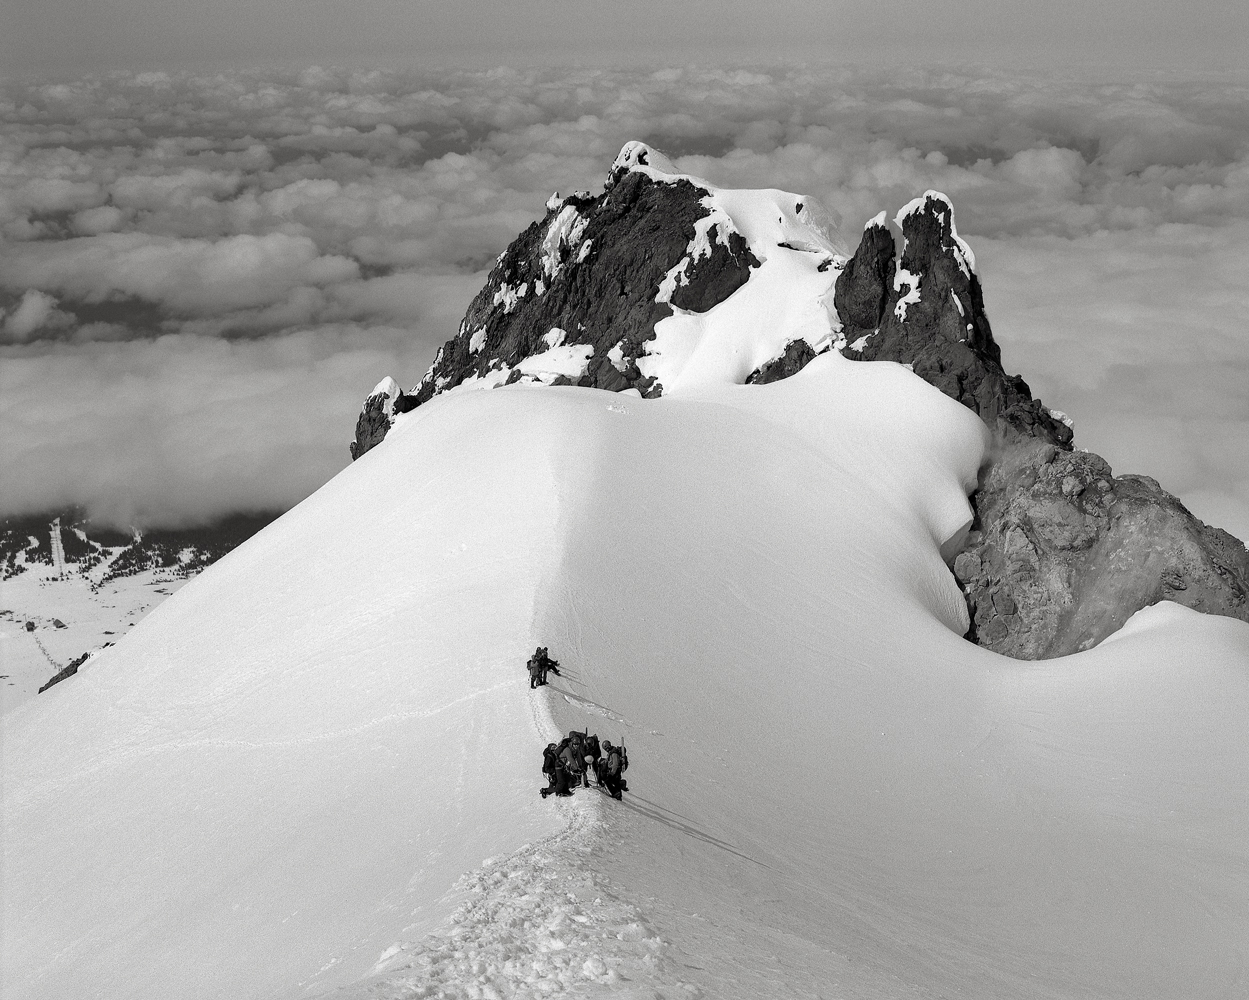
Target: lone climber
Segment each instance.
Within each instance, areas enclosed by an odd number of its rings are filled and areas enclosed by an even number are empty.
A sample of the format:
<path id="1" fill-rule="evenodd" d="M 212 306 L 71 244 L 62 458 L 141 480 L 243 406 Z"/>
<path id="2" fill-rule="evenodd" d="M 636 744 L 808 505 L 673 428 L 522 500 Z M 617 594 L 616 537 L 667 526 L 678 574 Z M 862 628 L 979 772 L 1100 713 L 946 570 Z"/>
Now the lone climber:
<path id="1" fill-rule="evenodd" d="M 530 658 L 527 664 L 530 680 L 530 689 L 547 684 L 547 672 L 553 672 L 558 676 L 562 676 L 558 666 L 558 662 L 550 658 L 546 647 L 537 647 L 536 651 Z"/>

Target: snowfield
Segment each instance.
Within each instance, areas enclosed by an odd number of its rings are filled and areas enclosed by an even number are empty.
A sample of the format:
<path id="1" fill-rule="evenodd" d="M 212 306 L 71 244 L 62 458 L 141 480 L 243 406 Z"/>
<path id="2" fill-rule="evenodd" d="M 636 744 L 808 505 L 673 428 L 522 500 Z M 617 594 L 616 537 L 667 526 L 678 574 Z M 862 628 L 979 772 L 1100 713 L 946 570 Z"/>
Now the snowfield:
<path id="1" fill-rule="evenodd" d="M 1164 604 L 1144 610 L 1098 649 L 1049 662 L 1016 662 L 965 642 L 967 607 L 946 564 L 972 517 L 967 499 L 990 442 L 979 418 L 900 366 L 821 355 L 792 378 L 763 386 L 734 384 L 796 335 L 818 344 L 834 337 L 823 296 L 836 274 L 809 250 L 762 245 L 782 234 L 797 248 L 801 218 L 778 192 L 722 201 L 764 264 L 732 298 L 702 315 L 661 322 L 654 363 L 674 366 L 663 398 L 529 385 L 443 394 L 397 419 L 387 438 L 302 504 L 207 569 L 71 678 L 3 716 L 3 986 L 5 998 L 347 998 L 596 996 L 634 998 L 1206 998 L 1244 996 L 1249 982 L 1249 625 Z M 628 744 L 631 766 L 623 803 L 586 789 L 564 802 L 540 799 L 542 747 L 573 727 Z M 539 643 L 561 662 L 564 675 L 531 692 L 524 663 Z"/>
<path id="2" fill-rule="evenodd" d="M 401 417 L 388 440 L 290 513 L 208 569 L 73 678 L 6 716 L 4 763 L 4 984 L 9 997 L 191 997 L 408 996 L 536 995 L 565 989 L 642 996 L 1232 996 L 1242 987 L 1249 934 L 1249 627 L 1164 605 L 1144 612 L 1098 650 L 1041 664 L 1010 661 L 960 640 L 966 612 L 938 550 L 968 519 L 966 497 L 987 442 L 977 418 L 895 364 L 855 364 L 830 353 L 779 384 L 709 388 L 652 402 L 581 389 L 517 387 L 448 395 Z M 567 805 L 539 799 L 541 749 L 555 734 L 583 725 L 630 746 L 630 791 L 621 804 L 584 789 Z M 541 641 L 567 668 L 553 687 L 531 694 L 522 664 Z"/>

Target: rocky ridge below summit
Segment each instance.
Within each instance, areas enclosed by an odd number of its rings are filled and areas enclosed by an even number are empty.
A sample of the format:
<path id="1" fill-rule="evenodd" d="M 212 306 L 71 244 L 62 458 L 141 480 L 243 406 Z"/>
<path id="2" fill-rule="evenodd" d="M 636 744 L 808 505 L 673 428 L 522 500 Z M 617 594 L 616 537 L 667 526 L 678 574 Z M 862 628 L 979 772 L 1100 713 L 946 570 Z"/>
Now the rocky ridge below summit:
<path id="1" fill-rule="evenodd" d="M 462 385 L 496 386 L 523 381 L 662 395 L 664 382 L 647 372 L 659 322 L 675 314 L 704 314 L 737 293 L 776 249 L 811 254 L 831 293 L 826 330 L 794 338 L 742 379 L 754 385 L 789 377 L 827 349 L 854 360 L 898 362 L 984 419 L 996 441 L 971 500 L 976 519 L 951 567 L 968 600 L 971 641 L 1016 658 L 1039 659 L 1087 649 L 1118 629 L 1136 610 L 1162 600 L 1249 621 L 1249 549 L 1227 532 L 1205 525 L 1148 476 L 1115 476 L 1101 457 L 1074 449 L 1071 422 L 1035 399 L 1023 378 L 1006 373 L 988 320 L 972 248 L 957 233 L 952 205 L 944 195 L 930 190 L 901 209 L 889 225 L 883 212 L 866 225 L 859 246 L 850 257 L 832 251 L 807 199 L 790 195 L 790 220 L 811 230 L 809 241 L 786 240 L 767 247 L 749 244 L 704 181 L 672 173 L 664 157 L 640 143 L 629 143 L 615 161 L 601 195 L 553 196 L 544 215 L 504 250 L 454 336 L 443 345 L 428 373 L 409 394 L 388 378 L 367 398 L 350 451 L 354 460 L 381 442 L 396 416 Z"/>

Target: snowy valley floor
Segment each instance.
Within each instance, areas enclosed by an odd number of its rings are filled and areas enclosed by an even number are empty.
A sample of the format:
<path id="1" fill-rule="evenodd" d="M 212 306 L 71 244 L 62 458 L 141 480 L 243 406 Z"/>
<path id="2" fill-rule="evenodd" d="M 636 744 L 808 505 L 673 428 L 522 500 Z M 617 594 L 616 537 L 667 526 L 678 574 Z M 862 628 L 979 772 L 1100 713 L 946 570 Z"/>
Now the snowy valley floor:
<path id="1" fill-rule="evenodd" d="M 520 387 L 446 395 L 400 418 L 383 444 L 173 596 L 81 674 L 4 717 L 4 983 L 22 997 L 221 998 L 520 996 L 924 998 L 1215 998 L 1244 994 L 1249 947 L 1249 626 L 1160 604 L 1094 650 L 1058 660 L 1021 664 L 963 642 L 966 610 L 939 548 L 962 528 L 986 439 L 976 417 L 895 364 L 858 364 L 827 354 L 790 379 L 767 386 L 712 386 L 652 401 L 588 390 Z M 590 790 L 563 804 L 539 799 L 541 749 L 557 732 L 586 727 L 630 747 L 629 791 L 621 804 Z M 548 645 L 568 675 L 532 694 L 522 665 L 536 644 Z"/>

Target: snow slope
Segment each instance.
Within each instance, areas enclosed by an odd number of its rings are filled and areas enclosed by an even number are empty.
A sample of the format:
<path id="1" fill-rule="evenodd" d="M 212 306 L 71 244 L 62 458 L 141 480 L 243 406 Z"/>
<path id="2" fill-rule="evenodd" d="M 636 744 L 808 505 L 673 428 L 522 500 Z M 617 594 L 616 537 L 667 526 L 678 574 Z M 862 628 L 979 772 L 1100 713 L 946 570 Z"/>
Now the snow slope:
<path id="1" fill-rule="evenodd" d="M 1218 997 L 1244 995 L 1249 954 L 1249 626 L 1164 605 L 1146 610 L 1097 650 L 1036 664 L 1012 661 L 965 642 L 967 608 L 945 562 L 972 516 L 966 500 L 989 442 L 979 418 L 897 364 L 851 362 L 830 351 L 780 383 L 740 386 L 747 373 L 798 335 L 819 346 L 837 335 L 827 305 L 829 250 L 792 195 L 714 191 L 715 206 L 764 263 L 735 294 L 700 316 L 679 313 L 659 323 L 649 359 L 666 378 L 663 398 L 531 385 L 444 394 L 397 418 L 385 439 L 316 494 L 209 568 L 71 678 L 4 716 L 1 980 L 6 997 L 229 998 L 600 995 L 622 997 Z M 570 803 L 539 799 L 541 747 L 573 726 L 627 740 L 633 764 L 623 804 L 583 790 Z M 540 643 L 566 668 L 550 689 L 530 692 L 523 663 Z M 573 364 L 554 337 L 542 365 Z"/>
<path id="2" fill-rule="evenodd" d="M 659 408 L 631 408 L 629 432 L 615 430 L 587 492 L 555 592 L 547 598 L 544 635 L 579 671 L 570 695 L 607 709 L 632 750 L 631 787 L 613 831 L 619 843 L 594 866 L 600 875 L 654 901 L 649 918 L 711 997 L 1223 997 L 1244 993 L 1249 942 L 1249 627 L 1167 604 L 1146 610 L 1101 648 L 1060 660 L 1021 664 L 971 646 L 943 627 L 960 614 L 935 544 L 955 522 L 954 474 L 974 467 L 972 429 L 918 391 L 898 420 L 887 409 L 895 367 L 838 365 L 833 357 L 775 385 L 722 391 L 694 440 L 675 450 Z M 613 518 L 612 511 L 646 511 L 660 496 L 663 514 Z M 614 554 L 611 574 L 600 568 L 604 551 Z"/>
<path id="3" fill-rule="evenodd" d="M 296 997 L 338 988 L 344 996 L 533 995 L 576 986 L 583 996 L 1232 996 L 1242 987 L 1249 930 L 1249 628 L 1163 606 L 1142 614 L 1118 637 L 1083 655 L 1036 664 L 1012 662 L 959 640 L 965 610 L 938 550 L 961 526 L 985 440 L 974 416 L 895 364 L 858 365 L 829 353 L 791 379 L 765 386 L 717 386 L 649 402 L 590 390 L 523 387 L 445 396 L 402 417 L 386 441 L 300 506 L 189 583 L 82 673 L 6 717 L 4 760 L 4 979 L 7 996 Z M 568 806 L 538 798 L 540 749 L 551 736 L 548 699 L 561 723 L 626 736 L 633 762 L 624 804 L 582 791 Z M 555 689 L 531 694 L 521 665 L 539 640 L 569 668 Z"/>
<path id="4" fill-rule="evenodd" d="M 269 997 L 288 987 L 367 972 L 395 939 L 430 928 L 453 907 L 439 900 L 457 877 L 487 857 L 557 830 L 564 820 L 534 794 L 533 745 L 545 745 L 549 725 L 525 678 L 537 588 L 559 554 L 561 438 L 569 436 L 560 413 L 501 394 L 421 411 L 421 433 L 407 435 L 400 467 L 371 455 L 187 585 L 79 674 L 6 716 L 3 761 L 3 975 L 6 997 Z M 480 463 L 461 464 L 476 449 Z"/>

